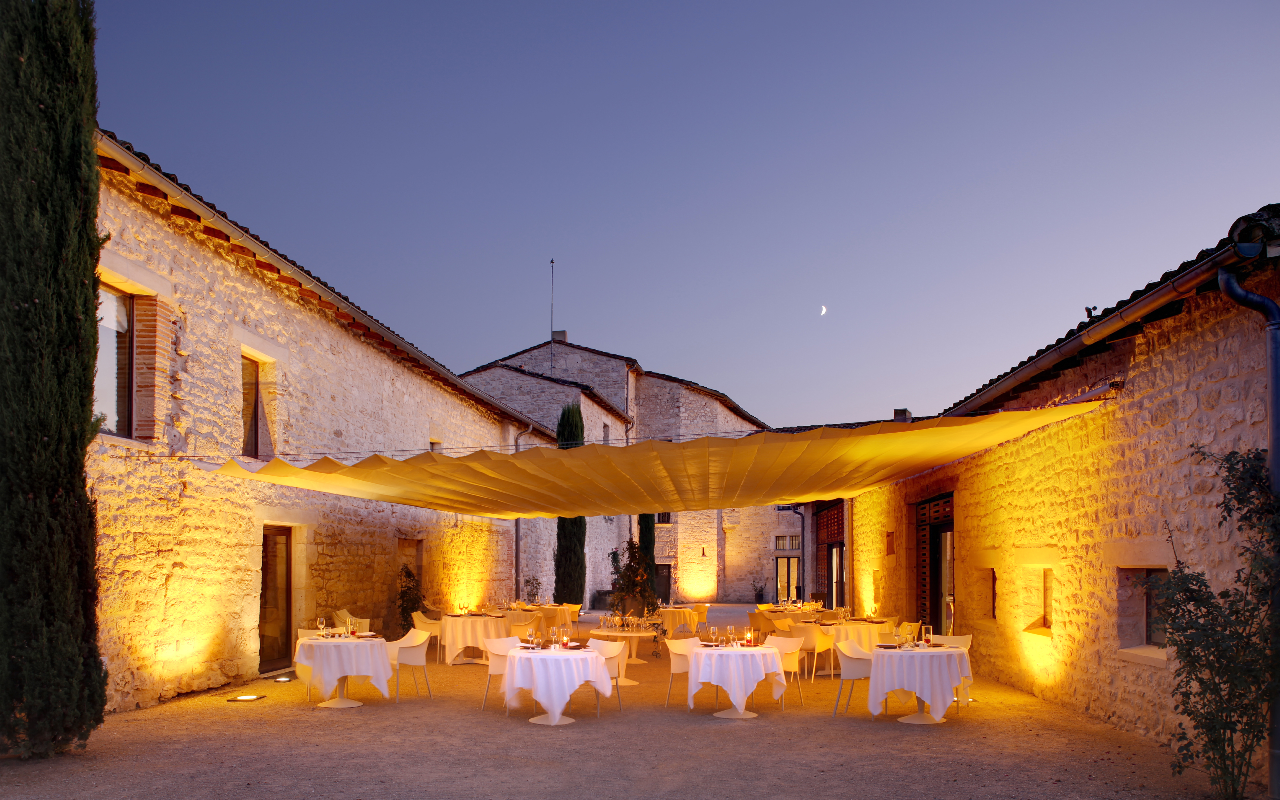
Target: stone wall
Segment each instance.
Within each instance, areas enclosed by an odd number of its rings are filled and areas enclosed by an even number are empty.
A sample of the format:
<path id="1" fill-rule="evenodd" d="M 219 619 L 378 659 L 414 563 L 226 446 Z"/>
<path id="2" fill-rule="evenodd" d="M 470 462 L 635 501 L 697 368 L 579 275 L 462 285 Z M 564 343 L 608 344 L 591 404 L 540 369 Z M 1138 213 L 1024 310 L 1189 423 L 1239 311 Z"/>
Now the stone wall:
<path id="1" fill-rule="evenodd" d="M 257 674 L 263 523 L 293 527 L 293 628 L 342 608 L 373 620 L 374 628 L 395 632 L 394 589 L 399 539 L 422 541 L 424 581 L 430 596 L 443 603 L 473 602 L 486 595 L 512 592 L 511 524 L 213 476 L 188 459 L 222 460 L 241 451 L 240 357 L 245 352 L 262 361 L 268 451 L 282 454 L 418 452 L 438 441 L 445 452 L 512 443 L 516 429 L 507 418 L 386 355 L 339 325 L 328 312 L 300 299 L 296 290 L 266 279 L 223 241 L 200 234 L 200 224 L 170 216 L 167 203 L 136 193 L 131 180 L 114 172 L 103 172 L 99 226 L 112 235 L 103 264 L 123 265 L 169 293 L 147 307 L 166 316 L 167 335 L 147 344 L 145 363 L 158 365 L 146 393 L 146 441 L 101 435 L 88 456 L 89 483 L 98 505 L 101 646 L 110 674 L 109 709 L 130 708 Z"/>
<path id="2" fill-rule="evenodd" d="M 893 485 L 862 494 L 848 502 L 854 596 L 858 614 L 878 604 L 880 613 L 914 620 L 906 565 L 912 561 L 910 503 L 954 491 L 956 632 L 974 636 L 971 654 L 975 672 L 1127 728 L 1167 739 L 1177 723 L 1171 707 L 1172 668 L 1162 652 L 1136 650 L 1129 568 L 1170 567 L 1173 558 L 1162 526 L 1169 524 L 1182 558 L 1207 573 L 1215 588 L 1227 586 L 1237 565 L 1233 532 L 1218 526 L 1221 489 L 1211 469 L 1196 462 L 1191 446 L 1201 444 L 1216 452 L 1264 446 L 1266 423 L 1264 349 L 1259 318 L 1214 293 L 1187 298 L 1184 314 L 1147 326 L 1142 334 L 1017 398 L 1011 405 L 1038 405 L 1072 397 L 1111 376 L 1128 381 L 1119 396 L 1091 413 L 1037 430 L 1019 439 Z M 1039 625 L 1045 569 L 1053 570 L 1052 627 Z M 1271 276 L 1248 287 L 1271 296 L 1280 295 L 1280 284 Z M 886 534 L 893 532 L 895 555 L 886 554 Z M 990 614 L 992 577 L 996 587 L 994 620 Z"/>
<path id="3" fill-rule="evenodd" d="M 548 343 L 503 361 L 520 368 L 557 378 L 572 380 L 589 385 L 617 408 L 633 416 L 634 378 L 626 359 L 588 350 L 561 342 Z"/>

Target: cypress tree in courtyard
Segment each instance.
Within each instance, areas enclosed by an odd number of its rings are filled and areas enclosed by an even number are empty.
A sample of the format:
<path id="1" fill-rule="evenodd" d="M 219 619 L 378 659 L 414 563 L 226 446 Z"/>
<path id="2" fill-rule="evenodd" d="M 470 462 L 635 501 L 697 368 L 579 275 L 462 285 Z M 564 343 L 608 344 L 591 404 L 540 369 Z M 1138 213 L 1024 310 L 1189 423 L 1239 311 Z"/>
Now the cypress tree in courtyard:
<path id="1" fill-rule="evenodd" d="M 555 571 L 555 582 L 553 598 L 556 603 L 580 604 L 584 602 L 586 578 L 586 521 L 585 517 L 564 518 L 557 518 L 557 542 L 554 559 Z M 581 446 L 584 442 L 584 425 L 580 407 L 577 403 L 563 406 L 557 427 L 557 440 L 560 450 Z"/>
<path id="2" fill-rule="evenodd" d="M 86 489 L 85 455 L 95 433 L 93 392 L 97 345 L 97 261 L 102 242 L 97 233 L 98 169 L 93 147 L 96 113 L 93 4 L 87 0 L 0 0 L 0 626 L 0 742 L 23 756 L 48 755 L 84 741 L 103 718 L 106 674 L 97 647 L 95 548 L 95 509 Z"/>

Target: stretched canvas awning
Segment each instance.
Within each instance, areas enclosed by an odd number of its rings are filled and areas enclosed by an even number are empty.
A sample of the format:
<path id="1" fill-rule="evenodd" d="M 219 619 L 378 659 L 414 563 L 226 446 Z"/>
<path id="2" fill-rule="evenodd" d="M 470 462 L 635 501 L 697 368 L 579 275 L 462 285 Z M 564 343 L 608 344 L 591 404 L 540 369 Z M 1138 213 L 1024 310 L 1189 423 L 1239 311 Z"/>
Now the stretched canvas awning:
<path id="1" fill-rule="evenodd" d="M 254 470 L 233 459 L 220 466 L 206 466 L 218 474 L 353 497 L 373 499 L 452 512 L 500 518 L 614 515 L 758 506 L 845 497 L 931 469 L 1010 440 L 1037 428 L 1093 410 L 1097 402 L 968 418 L 944 417 L 909 423 L 882 422 L 854 429 L 821 428 L 796 434 L 766 432 L 737 439 L 709 437 L 679 443 L 648 441 L 624 447 L 589 445 L 567 450 L 536 448 L 512 454 L 482 451 L 456 458 L 428 452 L 402 460 L 375 455 L 350 466 L 326 457 L 300 468 L 278 458 Z"/>

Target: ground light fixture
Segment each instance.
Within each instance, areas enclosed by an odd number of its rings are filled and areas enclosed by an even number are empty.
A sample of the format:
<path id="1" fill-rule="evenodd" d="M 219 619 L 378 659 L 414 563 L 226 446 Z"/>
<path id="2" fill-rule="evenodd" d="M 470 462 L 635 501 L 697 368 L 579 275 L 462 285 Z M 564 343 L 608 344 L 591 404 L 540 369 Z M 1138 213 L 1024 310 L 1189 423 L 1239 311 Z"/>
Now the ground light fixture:
<path id="1" fill-rule="evenodd" d="M 229 698 L 227 702 L 253 702 L 258 700 L 265 699 L 266 695 L 242 695 L 233 698 Z"/>
<path id="2" fill-rule="evenodd" d="M 281 683 L 289 682 L 293 679 L 285 675 L 274 679 L 274 682 Z"/>

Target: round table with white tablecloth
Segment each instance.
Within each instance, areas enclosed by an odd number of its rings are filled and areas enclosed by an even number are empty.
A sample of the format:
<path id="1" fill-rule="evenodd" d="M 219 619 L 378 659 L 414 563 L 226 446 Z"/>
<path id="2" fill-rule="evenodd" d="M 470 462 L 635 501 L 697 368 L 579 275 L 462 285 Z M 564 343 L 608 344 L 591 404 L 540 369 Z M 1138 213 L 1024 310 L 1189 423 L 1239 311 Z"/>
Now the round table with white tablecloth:
<path id="1" fill-rule="evenodd" d="M 466 647 L 475 647 L 484 650 L 484 639 L 504 638 L 510 635 L 510 623 L 505 617 L 484 615 L 445 615 L 442 619 L 441 637 L 445 650 L 446 663 L 452 665 L 458 654 Z"/>
<path id="2" fill-rule="evenodd" d="M 573 650 L 535 650 L 519 647 L 508 652 L 504 688 L 508 708 L 516 707 L 519 689 L 529 689 L 537 702 L 546 712 L 544 716 L 532 718 L 532 722 L 553 725 L 565 724 L 575 721 L 562 715 L 573 692 L 584 683 L 589 683 L 601 694 L 607 697 L 612 695 L 612 685 L 605 659 L 597 652 L 591 649 Z"/>
<path id="3" fill-rule="evenodd" d="M 538 611 L 530 610 L 507 610 L 499 612 L 511 625 L 525 625 L 536 620 L 541 619 L 541 615 Z"/>
<path id="4" fill-rule="evenodd" d="M 688 705 L 693 708 L 695 694 L 704 683 L 710 683 L 725 690 L 734 708 L 716 712 L 715 716 L 726 718 L 750 718 L 758 715 L 745 711 L 746 701 L 760 681 L 769 678 L 773 686 L 773 699 L 781 697 L 786 688 L 780 655 L 776 648 L 763 646 L 747 647 L 714 647 L 704 645 L 691 648 L 689 652 Z"/>
<path id="5" fill-rule="evenodd" d="M 854 641 L 860 648 L 871 653 L 879 642 L 879 633 L 893 633 L 892 628 L 886 623 L 869 623 L 861 621 L 850 621 L 844 623 L 832 625 L 822 625 L 822 629 L 834 638 L 834 643 L 850 640 Z"/>
<path id="6" fill-rule="evenodd" d="M 671 637 L 681 624 L 687 625 L 691 632 L 696 631 L 698 622 L 698 616 L 693 610 L 685 608 L 660 608 L 658 614 L 666 631 L 667 637 Z"/>
<path id="7" fill-rule="evenodd" d="M 366 676 L 385 696 L 389 698 L 388 684 L 392 671 L 386 641 L 381 638 L 330 638 L 308 637 L 299 639 L 295 645 L 294 664 L 309 668 L 309 686 L 318 690 L 323 699 L 338 688 L 337 698 L 320 703 L 320 707 L 341 708 L 352 708 L 363 704 L 347 697 L 348 676 Z"/>
<path id="8" fill-rule="evenodd" d="M 955 689 L 972 676 L 967 652 L 959 647 L 947 646 L 934 648 L 886 649 L 877 648 L 872 651 L 872 663 L 868 689 L 868 708 L 873 716 L 879 714 L 889 693 L 895 690 L 905 690 L 916 694 L 918 708 L 917 713 L 899 719 L 899 721 L 921 724 L 944 722 L 944 715 L 953 701 Z M 926 714 L 925 703 L 930 708 Z"/>

